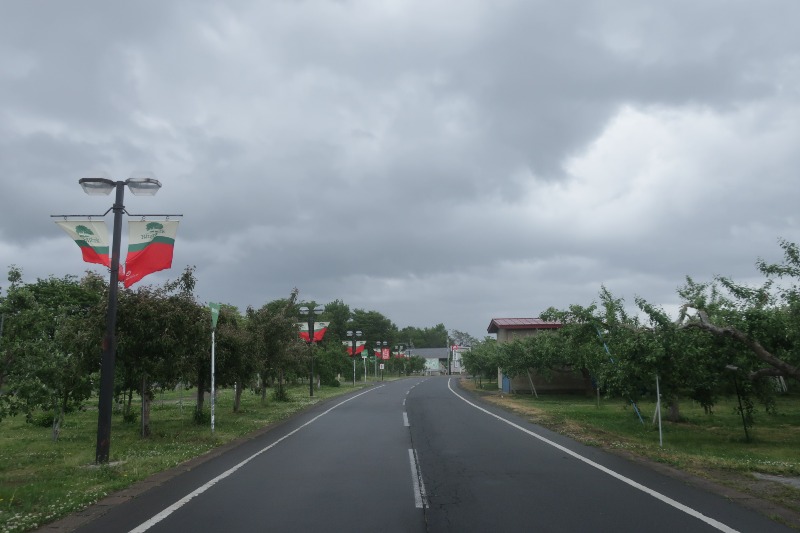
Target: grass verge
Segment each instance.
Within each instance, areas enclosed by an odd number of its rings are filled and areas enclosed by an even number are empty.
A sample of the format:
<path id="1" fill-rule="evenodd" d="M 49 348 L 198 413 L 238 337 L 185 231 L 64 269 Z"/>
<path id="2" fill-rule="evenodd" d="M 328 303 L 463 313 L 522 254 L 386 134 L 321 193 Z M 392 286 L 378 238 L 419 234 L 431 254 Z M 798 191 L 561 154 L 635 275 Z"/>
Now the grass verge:
<path id="1" fill-rule="evenodd" d="M 13 533 L 29 531 L 74 512 L 134 483 L 285 418 L 318 402 L 354 390 L 352 384 L 345 383 L 340 387 L 323 387 L 310 399 L 307 386 L 289 387 L 289 402 L 275 402 L 268 393 L 266 403 L 262 405 L 260 396 L 244 391 L 239 413 L 233 413 L 233 390 L 219 390 L 215 404 L 215 432 L 211 435 L 210 424 L 198 425 L 193 422 L 194 390 L 158 394 L 151 408 L 151 436 L 145 440 L 139 437 L 139 423 L 125 423 L 120 413 L 115 412 L 112 421 L 111 457 L 108 465 L 94 466 L 97 425 L 97 408 L 69 414 L 66 418 L 58 442 L 51 441 L 51 428 L 26 422 L 23 416 L 3 420 L 0 424 L 0 533 Z M 364 383 L 356 383 L 356 389 L 362 388 Z M 206 399 L 205 408 L 210 410 L 210 403 Z M 138 406 L 134 400 L 133 411 Z"/>

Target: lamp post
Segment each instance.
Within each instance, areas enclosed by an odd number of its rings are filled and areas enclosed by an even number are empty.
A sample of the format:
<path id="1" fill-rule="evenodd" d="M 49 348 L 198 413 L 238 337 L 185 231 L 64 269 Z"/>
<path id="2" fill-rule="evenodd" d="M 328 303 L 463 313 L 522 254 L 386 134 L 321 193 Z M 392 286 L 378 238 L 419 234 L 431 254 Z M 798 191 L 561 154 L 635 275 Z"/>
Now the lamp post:
<path id="1" fill-rule="evenodd" d="M 394 346 L 395 353 L 395 357 L 399 358 L 404 357 L 404 352 L 403 354 L 404 348 L 405 348 L 403 344 L 399 344 Z M 398 366 L 398 377 L 400 377 L 401 373 L 400 375 L 401 370 L 399 368 L 399 364 Z"/>
<path id="2" fill-rule="evenodd" d="M 447 362 L 447 375 L 451 375 L 451 361 L 453 354 L 452 346 L 450 340 L 449 336 L 448 335 L 447 340 L 448 357 Z"/>
<path id="3" fill-rule="evenodd" d="M 381 347 L 385 348 L 389 345 L 387 341 L 376 341 L 376 349 L 375 347 L 376 355 L 376 359 L 378 356 L 378 354 L 380 354 L 381 364 L 381 381 L 383 381 L 383 368 L 384 364 L 383 361 L 383 357 L 381 349 Z"/>
<path id="4" fill-rule="evenodd" d="M 313 348 L 315 324 L 314 319 L 315 315 L 320 315 L 324 310 L 322 306 L 317 306 L 312 310 L 304 306 L 299 308 L 300 315 L 308 317 L 307 321 L 309 333 L 309 338 L 308 342 L 310 358 L 310 378 L 309 383 L 310 397 L 314 397 L 314 363 Z"/>
<path id="5" fill-rule="evenodd" d="M 79 178 L 79 183 L 88 195 L 109 195 L 113 189 L 116 193 L 115 202 L 111 209 L 114 213 L 112 250 L 110 266 L 110 278 L 105 335 L 103 340 L 100 379 L 100 389 L 98 409 L 98 426 L 96 448 L 96 463 L 108 463 L 110 455 L 110 440 L 113 399 L 114 373 L 116 344 L 115 335 L 118 293 L 120 249 L 122 214 L 124 210 L 124 190 L 126 185 L 134 195 L 154 196 L 162 185 L 149 173 L 138 173 L 123 181 L 114 181 L 105 177 Z"/>
<path id="6" fill-rule="evenodd" d="M 348 330 L 346 333 L 347 336 L 351 338 L 352 347 L 351 356 L 353 359 L 353 385 L 355 388 L 356 374 L 356 362 L 355 355 L 356 357 L 357 340 L 356 338 L 362 336 L 362 331 L 356 331 Z"/>

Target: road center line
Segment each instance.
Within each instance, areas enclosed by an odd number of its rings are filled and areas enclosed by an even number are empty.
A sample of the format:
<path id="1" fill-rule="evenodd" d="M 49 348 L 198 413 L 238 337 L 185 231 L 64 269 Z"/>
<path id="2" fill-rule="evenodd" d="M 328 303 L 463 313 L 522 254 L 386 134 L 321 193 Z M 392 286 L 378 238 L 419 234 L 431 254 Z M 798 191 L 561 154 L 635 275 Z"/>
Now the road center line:
<path id="1" fill-rule="evenodd" d="M 404 411 L 403 414 L 404 427 L 410 427 L 407 412 Z"/>
<path id="2" fill-rule="evenodd" d="M 182 498 L 151 518 L 130 531 L 130 533 L 141 533 L 149 529 L 179 509 L 193 499 L 205 492 L 220 481 L 228 477 L 257 457 L 275 446 L 279 443 L 303 429 L 329 413 L 338 407 L 354 399 L 384 386 L 381 385 L 355 395 L 336 404 L 327 410 L 318 415 L 252 455 L 236 465 L 206 483 L 197 489 Z"/>
<path id="3" fill-rule="evenodd" d="M 451 378 L 448 378 L 448 387 L 453 394 L 466 403 L 479 410 L 555 448 L 637 489 L 650 495 L 659 500 L 704 522 L 720 531 L 728 533 L 738 533 L 736 530 L 685 505 L 616 472 L 538 434 L 501 417 L 468 400 L 454 391 L 451 385 Z"/>

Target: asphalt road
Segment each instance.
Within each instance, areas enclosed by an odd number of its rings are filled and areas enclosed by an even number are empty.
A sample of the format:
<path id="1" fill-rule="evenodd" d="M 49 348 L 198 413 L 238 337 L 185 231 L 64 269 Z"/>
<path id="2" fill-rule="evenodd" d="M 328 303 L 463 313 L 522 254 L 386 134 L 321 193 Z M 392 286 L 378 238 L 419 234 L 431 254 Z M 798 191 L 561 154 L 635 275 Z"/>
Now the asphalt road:
<path id="1" fill-rule="evenodd" d="M 594 448 L 583 446 L 482 402 L 460 389 L 448 377 L 422 377 L 390 382 L 318 406 L 233 449 L 126 502 L 111 507 L 107 513 L 76 530 L 82 533 L 129 531 L 169 532 L 182 531 L 278 531 L 451 532 L 518 531 L 711 532 L 715 531 L 774 532 L 790 530 L 734 503 Z"/>

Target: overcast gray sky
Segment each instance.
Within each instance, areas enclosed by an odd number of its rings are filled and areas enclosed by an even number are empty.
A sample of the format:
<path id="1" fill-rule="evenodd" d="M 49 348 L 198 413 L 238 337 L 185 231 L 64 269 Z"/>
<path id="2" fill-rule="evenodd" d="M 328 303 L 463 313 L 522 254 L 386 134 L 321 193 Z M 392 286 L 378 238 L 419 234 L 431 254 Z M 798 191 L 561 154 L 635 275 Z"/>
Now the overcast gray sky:
<path id="1" fill-rule="evenodd" d="M 300 289 L 300 298 L 325 303 L 339 298 L 352 307 L 382 312 L 400 327 L 445 325 L 482 338 L 492 317 L 534 317 L 548 307 L 592 303 L 602 285 L 631 304 L 636 294 L 669 309 L 678 303 L 675 291 L 687 275 L 706 281 L 718 274 L 756 281 L 755 259 L 780 260 L 779 238 L 800 242 L 800 3 L 794 1 L 592 1 L 474 0 L 29 2 L 0 1 L 0 268 L 19 265 L 26 281 L 102 269 L 82 262 L 79 248 L 49 219 L 51 214 L 98 214 L 109 208 L 114 198 L 85 196 L 76 181 L 101 170 L 120 180 L 139 170 L 152 170 L 164 186 L 155 198 L 125 195 L 131 213 L 183 213 L 172 270 L 149 276 L 142 283 L 159 283 L 196 264 L 199 299 L 256 307 Z"/>

